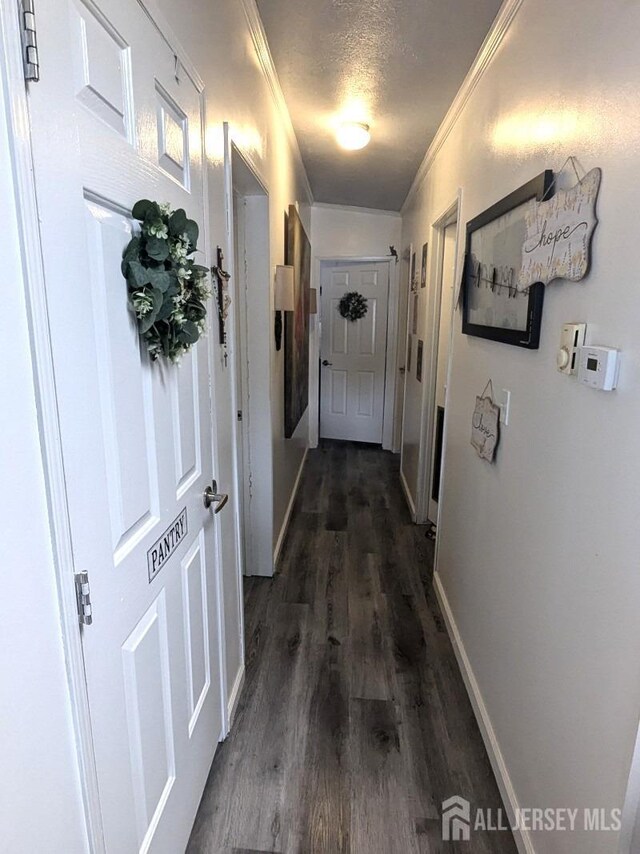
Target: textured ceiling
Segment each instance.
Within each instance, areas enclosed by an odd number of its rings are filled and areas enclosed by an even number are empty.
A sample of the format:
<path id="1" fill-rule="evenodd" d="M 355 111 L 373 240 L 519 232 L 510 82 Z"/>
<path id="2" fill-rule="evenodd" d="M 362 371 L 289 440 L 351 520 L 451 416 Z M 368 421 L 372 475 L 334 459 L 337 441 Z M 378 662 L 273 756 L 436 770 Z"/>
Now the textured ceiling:
<path id="1" fill-rule="evenodd" d="M 316 200 L 323 202 L 399 211 L 426 150 L 481 45 L 500 6 L 502 0 L 256 0 Z M 367 149 L 345 153 L 335 142 L 335 127 L 341 118 L 351 118 L 371 124 L 372 139 Z"/>

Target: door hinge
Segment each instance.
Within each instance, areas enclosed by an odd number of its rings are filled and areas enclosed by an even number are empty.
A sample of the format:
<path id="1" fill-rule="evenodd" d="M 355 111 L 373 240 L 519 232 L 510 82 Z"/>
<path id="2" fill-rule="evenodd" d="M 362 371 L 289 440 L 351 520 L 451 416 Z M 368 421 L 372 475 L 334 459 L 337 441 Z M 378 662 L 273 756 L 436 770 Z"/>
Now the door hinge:
<path id="1" fill-rule="evenodd" d="M 238 410 L 237 413 L 237 420 L 241 423 L 243 419 L 243 415 L 242 410 Z"/>
<path id="2" fill-rule="evenodd" d="M 75 583 L 78 614 L 79 621 L 81 625 L 92 625 L 92 612 L 90 588 L 88 574 L 87 572 L 75 573 Z"/>
<path id="3" fill-rule="evenodd" d="M 39 59 L 36 32 L 36 25 L 34 4 L 33 0 L 20 0 L 20 12 L 22 33 L 24 68 L 25 81 L 30 82 L 38 82 L 40 78 L 39 67 Z"/>

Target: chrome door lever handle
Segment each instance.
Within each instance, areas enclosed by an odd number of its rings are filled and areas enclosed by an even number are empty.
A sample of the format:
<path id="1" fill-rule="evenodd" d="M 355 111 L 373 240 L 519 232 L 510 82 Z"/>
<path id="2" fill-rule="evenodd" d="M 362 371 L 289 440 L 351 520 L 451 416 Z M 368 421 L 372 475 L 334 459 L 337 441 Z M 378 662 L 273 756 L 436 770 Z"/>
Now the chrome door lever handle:
<path id="1" fill-rule="evenodd" d="M 210 509 L 215 504 L 214 514 L 219 513 L 224 507 L 228 501 L 228 494 L 218 493 L 217 490 L 217 483 L 214 479 L 211 486 L 207 486 L 203 494 L 203 502 L 206 509 Z"/>
<path id="2" fill-rule="evenodd" d="M 322 365 L 325 366 L 332 366 L 332 363 L 325 359 L 323 360 L 322 361 Z"/>

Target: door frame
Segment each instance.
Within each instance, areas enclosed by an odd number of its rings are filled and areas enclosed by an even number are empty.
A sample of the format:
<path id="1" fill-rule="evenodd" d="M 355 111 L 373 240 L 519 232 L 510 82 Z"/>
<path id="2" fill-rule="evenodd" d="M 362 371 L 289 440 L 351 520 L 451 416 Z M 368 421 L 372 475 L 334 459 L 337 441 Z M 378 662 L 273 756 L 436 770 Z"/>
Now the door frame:
<path id="1" fill-rule="evenodd" d="M 441 301 L 443 281 L 444 236 L 445 228 L 456 222 L 454 283 L 458 281 L 461 274 L 461 257 L 460 252 L 462 232 L 461 222 L 462 192 L 460 187 L 456 197 L 435 220 L 431 228 L 431 244 L 434 248 L 430 262 L 431 274 L 434 285 L 432 293 L 428 295 L 429 303 L 426 334 L 429 338 L 429 367 L 427 379 L 423 391 L 420 410 L 421 414 L 420 442 L 415 507 L 415 523 L 420 524 L 428 523 L 429 493 L 433 464 L 432 454 L 434 433 L 437 387 L 437 368 Z M 450 387 L 450 370 L 453 346 L 454 318 L 456 307 L 454 292 L 450 319 L 449 348 L 447 367 L 447 387 L 445 397 L 445 412 L 443 428 L 443 448 L 441 460 L 440 499 L 442 498 L 444 481 L 448 402 Z M 439 525 L 442 501 L 438 502 L 437 529 Z"/>
<path id="2" fill-rule="evenodd" d="M 309 409 L 309 446 L 314 449 L 319 443 L 320 421 L 320 372 L 321 322 L 321 277 L 323 265 L 351 263 L 387 263 L 389 267 L 388 299 L 386 345 L 382 446 L 383 450 L 393 450 L 396 386 L 398 371 L 398 328 L 399 294 L 397 264 L 393 256 L 330 256 L 314 256 L 312 276 L 312 285 L 317 291 L 318 312 L 310 333 Z"/>
<path id="3" fill-rule="evenodd" d="M 406 279 L 407 293 L 407 303 L 405 313 L 404 351 L 401 355 L 404 359 L 404 371 L 400 365 L 398 371 L 402 371 L 403 395 L 400 431 L 400 442 L 399 453 L 400 457 L 399 474 L 401 484 L 409 510 L 412 521 L 416 523 L 416 515 L 414 502 L 403 471 L 404 444 L 404 436 L 407 393 L 407 381 L 409 373 L 409 367 L 407 363 L 407 357 L 409 337 L 412 333 L 410 326 L 412 283 L 411 267 L 413 252 L 413 241 L 407 245 L 407 275 Z M 404 263 L 405 254 L 403 249 L 402 257 Z"/>
<path id="4" fill-rule="evenodd" d="M 233 409 L 243 411 L 243 432 L 239 429 L 237 419 L 233 424 L 233 436 L 236 449 L 234 456 L 235 486 L 239 494 L 245 495 L 245 474 L 248 470 L 252 481 L 265 492 L 264 500 L 254 499 L 254 503 L 243 501 L 243 518 L 236 517 L 236 550 L 238 558 L 239 607 L 243 613 L 243 580 L 246 568 L 243 564 L 244 544 L 248 541 L 250 545 L 249 551 L 257 566 L 263 567 L 259 574 L 269 577 L 274 572 L 273 545 L 273 464 L 271 452 L 265 454 L 261 443 L 265 432 L 252 425 L 249 404 L 252 398 L 254 407 L 262 401 L 260 408 L 266 415 L 271 442 L 271 410 L 270 388 L 272 349 L 271 345 L 273 304 L 270 276 L 265 277 L 269 287 L 267 319 L 263 328 L 267 358 L 269 381 L 265 390 L 251 370 L 251 338 L 258 340 L 255 321 L 251 320 L 251 307 L 246 297 L 247 284 L 236 269 L 236 241 L 234 231 L 235 192 L 238 182 L 234 178 L 233 160 L 237 157 L 256 191 L 253 195 L 246 193 L 243 198 L 261 198 L 265 200 L 266 212 L 264 234 L 260 235 L 266 250 L 265 271 L 271 271 L 269 206 L 270 200 L 268 184 L 240 136 L 235 134 L 228 122 L 223 122 L 224 150 L 224 181 L 226 236 L 225 260 L 232 282 L 244 282 L 244 288 L 235 291 L 239 304 L 232 303 L 227 331 L 234 355 L 230 362 Z M 246 321 L 247 336 L 236 339 L 236 309 L 240 310 L 240 317 Z M 240 349 L 241 365 L 247 365 L 246 377 L 239 377 L 235 355 L 236 346 Z M 240 465 L 238 449 L 242 440 L 249 453 L 244 455 L 244 464 Z M 268 543 L 263 543 L 258 534 L 268 529 L 271 533 Z M 266 527 L 264 517 L 256 515 L 258 510 L 270 511 Z M 247 379 L 247 388 L 243 382 L 243 394 L 240 400 L 239 387 L 241 379 Z M 253 467 L 251 461 L 264 460 L 264 468 L 260 472 L 257 462 Z M 244 648 L 244 613 L 240 615 Z M 257 221 L 261 212 L 254 212 Z"/>
<path id="5" fill-rule="evenodd" d="M 7 93 L 7 120 L 18 225 L 20 234 L 23 277 L 30 331 L 30 345 L 34 374 L 34 383 L 56 587 L 77 766 L 87 843 L 90 854 L 106 854 L 88 691 L 84 662 L 81 627 L 78 618 L 75 584 L 76 567 L 74 562 L 64 469 L 53 356 L 33 160 L 27 85 L 25 81 L 18 4 L 0 2 L 0 43 L 4 49 L 0 61 L 0 81 Z M 173 52 L 198 92 L 202 119 L 202 151 L 205 151 L 205 120 L 204 83 L 154 0 L 137 0 L 150 21 Z M 218 575 L 218 620 L 220 628 L 220 660 L 223 736 L 228 730 L 228 715 L 225 701 L 226 689 L 223 603 L 220 571 Z M 204 229 L 205 252 L 211 257 L 207 166 L 203 169 Z M 215 548 L 220 561 L 220 536 L 218 523 Z M 215 463 L 216 451 L 214 442 L 213 457 Z M 212 346 L 209 332 L 209 351 Z"/>

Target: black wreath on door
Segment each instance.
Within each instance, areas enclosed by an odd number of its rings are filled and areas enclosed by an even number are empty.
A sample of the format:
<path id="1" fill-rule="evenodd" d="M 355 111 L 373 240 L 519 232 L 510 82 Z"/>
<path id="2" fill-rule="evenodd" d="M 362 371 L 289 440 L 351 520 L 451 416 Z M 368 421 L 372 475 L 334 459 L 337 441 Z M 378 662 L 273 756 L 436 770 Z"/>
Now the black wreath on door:
<path id="1" fill-rule="evenodd" d="M 339 302 L 338 309 L 341 316 L 351 322 L 361 319 L 367 314 L 368 308 L 367 299 L 359 293 L 354 291 L 345 293 Z"/>

